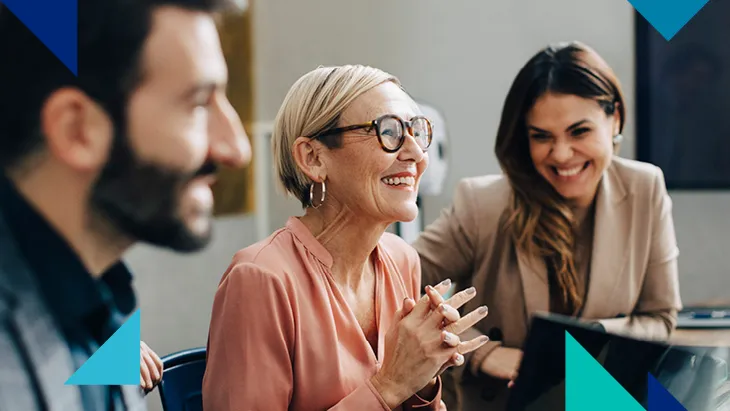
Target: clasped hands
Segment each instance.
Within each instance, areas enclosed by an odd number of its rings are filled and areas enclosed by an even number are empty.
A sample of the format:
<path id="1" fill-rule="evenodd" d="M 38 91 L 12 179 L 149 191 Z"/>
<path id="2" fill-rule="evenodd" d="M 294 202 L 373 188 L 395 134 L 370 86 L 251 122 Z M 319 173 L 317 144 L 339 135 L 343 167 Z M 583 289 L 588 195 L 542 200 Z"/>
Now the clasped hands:
<path id="1" fill-rule="evenodd" d="M 455 294 L 447 300 L 442 297 L 450 288 L 451 282 L 447 280 L 434 287 L 427 286 L 425 295 L 417 301 L 408 298 L 404 300 L 402 308 L 397 312 L 385 339 L 385 349 L 383 363 L 379 371 L 372 379 L 372 383 L 389 406 L 395 408 L 415 394 L 427 392 L 436 382 L 436 378 L 449 367 L 462 365 L 464 361 L 464 354 L 474 351 L 489 340 L 485 335 L 468 341 L 461 341 L 459 335 L 487 316 L 487 307 L 482 306 L 461 318 L 458 309 L 477 295 L 473 287 Z"/>

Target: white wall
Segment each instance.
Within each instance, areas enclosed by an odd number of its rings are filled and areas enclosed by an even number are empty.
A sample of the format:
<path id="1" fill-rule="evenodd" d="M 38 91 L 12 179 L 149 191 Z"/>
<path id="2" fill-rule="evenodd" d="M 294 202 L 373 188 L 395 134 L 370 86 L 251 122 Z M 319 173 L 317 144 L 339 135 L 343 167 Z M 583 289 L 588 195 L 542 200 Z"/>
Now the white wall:
<path id="1" fill-rule="evenodd" d="M 258 119 L 262 122 L 272 121 L 289 86 L 301 75 L 319 65 L 355 63 L 369 64 L 397 74 L 414 96 L 440 108 L 445 114 L 452 138 L 450 156 L 453 161 L 444 195 L 424 200 L 425 223 L 431 222 L 448 203 L 456 182 L 463 177 L 500 171 L 492 150 L 503 98 L 517 70 L 532 54 L 549 42 L 577 39 L 592 45 L 612 66 L 623 83 L 629 108 L 634 104 L 633 10 L 628 2 L 613 0 L 512 0 L 508 1 L 374 0 L 363 1 L 321 0 L 297 1 L 259 0 L 254 5 Z M 234 251 L 257 240 L 255 217 L 221 220 L 216 225 L 218 237 L 208 250 L 196 256 L 180 257 L 139 246 L 128 257 L 137 274 L 142 316 L 142 336 L 160 354 L 204 344 L 214 288 Z M 722 297 L 730 295 L 730 276 L 723 264 L 723 254 L 729 248 L 730 218 L 724 218 L 723 212 L 730 209 L 730 194 L 701 194 L 673 193 L 675 218 L 681 250 L 682 293 L 686 302 Z M 289 214 L 299 212 L 296 202 L 283 200 L 270 185 L 258 191 L 271 195 L 262 226 L 279 227 Z M 634 119 L 628 118 L 623 155 L 633 157 Z M 155 396 L 150 400 L 151 410 L 158 410 Z M 270 176 L 259 176 L 259 182 L 273 182 Z"/>

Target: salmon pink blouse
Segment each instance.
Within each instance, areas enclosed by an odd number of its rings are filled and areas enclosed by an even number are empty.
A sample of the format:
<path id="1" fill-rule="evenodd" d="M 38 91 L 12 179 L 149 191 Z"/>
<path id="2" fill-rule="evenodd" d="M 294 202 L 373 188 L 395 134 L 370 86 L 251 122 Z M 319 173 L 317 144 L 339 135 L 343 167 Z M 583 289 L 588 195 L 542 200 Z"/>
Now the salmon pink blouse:
<path id="1" fill-rule="evenodd" d="M 298 218 L 292 216 L 285 226 L 266 239 L 236 253 L 221 281 L 215 297 L 209 333 L 207 366 L 203 384 L 204 410 L 209 411 L 284 411 L 324 411 L 380 411 L 389 409 L 369 380 L 379 369 L 384 354 L 384 338 L 397 311 L 406 297 L 420 298 L 420 262 L 417 253 L 400 237 L 385 232 L 374 251 L 376 286 L 375 312 L 378 335 L 377 354 L 373 350 L 355 316 L 337 286 L 331 273 L 332 257 Z M 441 397 L 440 377 L 437 393 L 434 399 L 426 400 L 415 395 L 395 410 L 438 410 Z"/>

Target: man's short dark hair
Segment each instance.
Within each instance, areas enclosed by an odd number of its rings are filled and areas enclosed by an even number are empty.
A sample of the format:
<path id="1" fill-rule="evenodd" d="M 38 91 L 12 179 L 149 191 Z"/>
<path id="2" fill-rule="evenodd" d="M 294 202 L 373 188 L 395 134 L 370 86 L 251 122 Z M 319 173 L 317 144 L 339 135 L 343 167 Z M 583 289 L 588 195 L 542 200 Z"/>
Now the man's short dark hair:
<path id="1" fill-rule="evenodd" d="M 128 99 L 142 78 L 141 57 L 144 44 L 150 32 L 153 11 L 162 6 L 174 6 L 190 10 L 216 13 L 232 7 L 232 0 L 78 0 L 78 78 L 8 10 L 2 5 L 0 0 L 0 168 L 5 170 L 18 165 L 30 154 L 43 148 L 43 138 L 40 128 L 40 112 L 44 102 L 54 91 L 66 87 L 78 87 L 108 111 L 117 128 L 123 128 L 126 121 L 126 107 Z"/>

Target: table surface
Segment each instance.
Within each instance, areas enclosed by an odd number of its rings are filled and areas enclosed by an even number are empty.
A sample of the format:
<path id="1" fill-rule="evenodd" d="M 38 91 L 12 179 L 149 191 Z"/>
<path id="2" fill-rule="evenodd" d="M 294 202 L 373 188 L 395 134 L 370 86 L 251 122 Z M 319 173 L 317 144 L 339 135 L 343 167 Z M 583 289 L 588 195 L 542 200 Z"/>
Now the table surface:
<path id="1" fill-rule="evenodd" d="M 676 329 L 670 339 L 671 343 L 680 345 L 697 346 L 730 346 L 730 329 Z"/>

